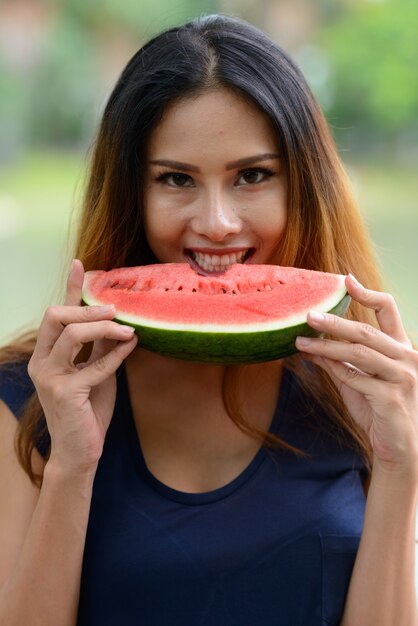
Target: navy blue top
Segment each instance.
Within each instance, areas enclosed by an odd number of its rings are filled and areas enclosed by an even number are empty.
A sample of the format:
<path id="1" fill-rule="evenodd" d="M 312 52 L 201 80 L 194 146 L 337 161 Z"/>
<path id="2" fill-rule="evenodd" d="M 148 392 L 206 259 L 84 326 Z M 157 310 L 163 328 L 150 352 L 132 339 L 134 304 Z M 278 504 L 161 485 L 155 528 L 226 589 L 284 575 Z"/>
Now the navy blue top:
<path id="1" fill-rule="evenodd" d="M 335 625 L 339 623 L 363 525 L 365 498 L 362 486 L 363 462 L 354 451 L 319 428 L 312 402 L 308 403 L 295 379 L 288 370 L 284 371 L 279 399 L 270 430 L 281 435 L 288 442 L 308 452 L 309 458 L 300 458 L 290 452 L 260 450 L 245 470 L 226 486 L 207 493 L 195 494 L 180 492 L 161 483 L 147 470 L 136 431 L 130 404 L 124 367 L 118 371 L 118 388 L 115 409 L 95 479 L 83 563 L 78 626 L 312 626 Z M 24 398 L 32 388 L 25 369 L 19 378 L 0 373 L 0 396 L 18 416 Z"/>

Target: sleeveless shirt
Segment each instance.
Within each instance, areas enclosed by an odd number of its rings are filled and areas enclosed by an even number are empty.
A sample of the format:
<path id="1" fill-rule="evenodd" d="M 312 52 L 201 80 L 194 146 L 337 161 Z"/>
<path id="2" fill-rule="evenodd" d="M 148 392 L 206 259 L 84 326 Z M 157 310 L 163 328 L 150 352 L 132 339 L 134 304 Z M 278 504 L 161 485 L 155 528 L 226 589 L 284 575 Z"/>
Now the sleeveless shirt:
<path id="1" fill-rule="evenodd" d="M 340 620 L 363 525 L 365 499 L 362 483 L 363 461 L 353 449 L 318 426 L 318 407 L 307 398 L 289 370 L 284 370 L 279 398 L 270 430 L 305 452 L 306 457 L 296 456 L 293 452 L 261 448 L 243 472 L 229 484 L 208 493 L 185 493 L 169 487 L 152 475 L 146 466 L 132 415 L 124 366 L 118 372 L 117 399 L 94 483 L 83 561 L 77 626 L 312 626 L 337 625 Z M 24 366 L 17 371 L 0 370 L 0 396 L 18 418 L 24 402 L 34 389 Z M 39 451 L 44 454 L 49 442 L 43 442 Z"/>

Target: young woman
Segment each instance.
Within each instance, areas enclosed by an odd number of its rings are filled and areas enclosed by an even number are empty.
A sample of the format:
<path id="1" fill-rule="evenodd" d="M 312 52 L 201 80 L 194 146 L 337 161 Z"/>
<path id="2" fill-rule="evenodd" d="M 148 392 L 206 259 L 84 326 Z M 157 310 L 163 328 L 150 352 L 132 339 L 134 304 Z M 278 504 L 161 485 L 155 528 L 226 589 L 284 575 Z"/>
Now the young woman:
<path id="1" fill-rule="evenodd" d="M 414 626 L 418 623 L 414 585 L 414 543 L 418 466 L 418 357 L 406 335 L 393 297 L 381 291 L 369 243 L 326 123 L 302 75 L 285 53 L 258 30 L 236 19 L 211 15 L 168 31 L 148 42 L 129 62 L 110 97 L 97 138 L 65 303 L 48 309 L 35 337 L 24 337 L 2 350 L 0 429 L 0 624 L 10 626 L 227 625 L 242 626 L 342 624 L 346 626 Z M 147 352 L 130 330 L 112 321 L 113 308 L 81 307 L 80 294 L 85 270 L 155 263 L 186 262 L 206 273 L 229 268 L 232 263 L 279 264 L 347 274 L 346 286 L 353 299 L 346 319 L 311 313 L 307 321 L 326 338 L 297 341 L 298 355 L 282 361 L 231 367 L 184 362 Z"/>

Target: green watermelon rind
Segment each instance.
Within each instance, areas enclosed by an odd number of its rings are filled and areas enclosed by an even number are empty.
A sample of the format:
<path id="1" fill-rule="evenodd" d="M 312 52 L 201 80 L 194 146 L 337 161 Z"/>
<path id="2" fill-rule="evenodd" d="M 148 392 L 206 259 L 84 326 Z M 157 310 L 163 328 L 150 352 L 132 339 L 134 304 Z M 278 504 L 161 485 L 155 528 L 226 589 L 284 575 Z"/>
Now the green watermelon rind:
<path id="1" fill-rule="evenodd" d="M 139 339 L 140 346 L 164 356 L 203 363 L 222 364 L 226 365 L 263 362 L 281 359 L 298 352 L 295 342 L 297 336 L 316 337 L 320 335 L 305 322 L 276 329 L 236 332 L 175 330 L 152 326 L 133 322 L 131 315 L 129 320 L 125 319 L 122 313 L 118 313 L 114 321 L 134 327 Z M 346 292 L 341 300 L 333 307 L 326 312 L 343 317 L 352 299 Z M 84 294 L 83 298 L 84 304 L 97 304 Z"/>

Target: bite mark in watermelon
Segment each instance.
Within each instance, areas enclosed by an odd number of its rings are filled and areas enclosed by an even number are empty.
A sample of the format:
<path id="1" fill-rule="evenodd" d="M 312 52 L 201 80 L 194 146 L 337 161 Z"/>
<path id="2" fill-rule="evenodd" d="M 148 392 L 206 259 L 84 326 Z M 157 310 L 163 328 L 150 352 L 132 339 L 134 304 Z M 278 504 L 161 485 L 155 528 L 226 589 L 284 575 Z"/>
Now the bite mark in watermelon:
<path id="1" fill-rule="evenodd" d="M 313 336 L 318 335 L 306 322 L 308 311 L 313 309 L 343 316 L 350 302 L 345 285 L 345 276 L 303 269 L 270 265 L 235 264 L 223 274 L 215 277 L 198 275 L 187 263 L 170 263 L 108 270 L 86 272 L 82 293 L 83 302 L 88 305 L 114 304 L 116 308 L 115 321 L 133 326 L 139 336 L 140 346 L 163 355 L 193 361 L 224 364 L 253 363 L 279 359 L 296 352 L 295 339 L 298 335 Z"/>

